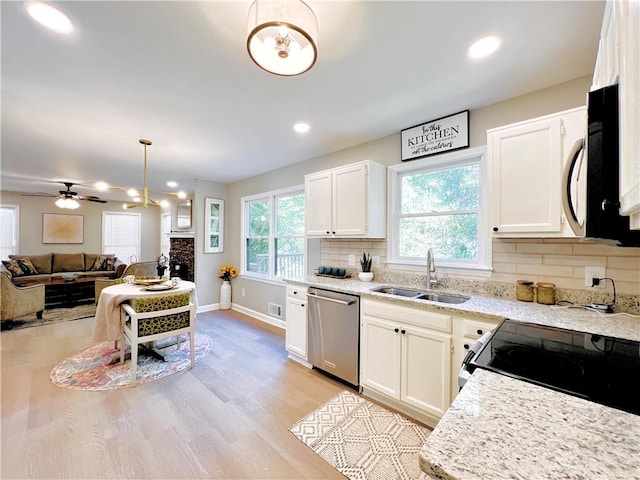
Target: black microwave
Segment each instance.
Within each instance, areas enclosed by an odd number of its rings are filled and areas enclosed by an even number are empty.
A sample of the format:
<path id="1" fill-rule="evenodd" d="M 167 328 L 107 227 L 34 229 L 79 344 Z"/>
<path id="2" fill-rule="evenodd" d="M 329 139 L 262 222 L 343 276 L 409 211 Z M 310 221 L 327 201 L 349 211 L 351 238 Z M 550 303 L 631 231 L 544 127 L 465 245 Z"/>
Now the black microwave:
<path id="1" fill-rule="evenodd" d="M 614 240 L 619 246 L 640 247 L 640 231 L 631 231 L 628 217 L 619 215 L 619 110 L 618 85 L 614 84 L 588 93 L 588 120 L 586 144 L 586 209 L 583 221 L 579 222 L 573 208 L 573 202 L 571 198 L 571 179 L 574 175 L 574 170 L 579 167 L 580 150 L 584 143 L 574 149 L 573 157 L 565 170 L 565 190 L 563 194 L 563 201 L 569 222 L 575 234 L 581 237 Z"/>

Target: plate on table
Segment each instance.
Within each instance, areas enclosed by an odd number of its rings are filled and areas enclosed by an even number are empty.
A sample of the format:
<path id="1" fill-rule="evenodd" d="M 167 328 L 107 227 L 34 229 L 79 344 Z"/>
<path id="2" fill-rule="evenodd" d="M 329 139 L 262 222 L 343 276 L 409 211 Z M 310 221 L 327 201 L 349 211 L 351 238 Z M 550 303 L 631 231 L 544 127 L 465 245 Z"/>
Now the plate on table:
<path id="1" fill-rule="evenodd" d="M 159 285 L 150 285 L 145 287 L 144 290 L 151 291 L 160 291 L 169 290 L 175 288 L 173 285 L 169 284 L 163 284 Z"/>
<path id="2" fill-rule="evenodd" d="M 139 279 L 141 280 L 136 279 L 134 284 L 141 285 L 149 286 L 152 285 L 158 285 L 167 282 L 167 279 Z"/>

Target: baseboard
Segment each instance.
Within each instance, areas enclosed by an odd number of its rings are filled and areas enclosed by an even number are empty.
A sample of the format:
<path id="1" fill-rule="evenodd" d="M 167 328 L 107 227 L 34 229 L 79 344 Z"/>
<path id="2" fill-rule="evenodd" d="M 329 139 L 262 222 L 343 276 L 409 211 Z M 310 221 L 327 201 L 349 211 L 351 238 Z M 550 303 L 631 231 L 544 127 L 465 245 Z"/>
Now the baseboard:
<path id="1" fill-rule="evenodd" d="M 273 326 L 283 330 L 286 329 L 286 324 L 284 320 L 281 320 L 242 306 L 232 303 L 232 310 L 239 312 L 254 318 L 255 319 Z"/>

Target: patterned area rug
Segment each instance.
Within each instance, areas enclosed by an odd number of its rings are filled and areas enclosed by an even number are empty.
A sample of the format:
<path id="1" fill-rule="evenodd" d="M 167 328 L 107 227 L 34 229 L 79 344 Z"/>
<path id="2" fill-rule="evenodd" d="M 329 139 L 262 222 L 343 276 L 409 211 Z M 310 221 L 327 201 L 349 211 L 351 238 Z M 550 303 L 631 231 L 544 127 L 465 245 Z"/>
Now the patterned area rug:
<path id="1" fill-rule="evenodd" d="M 348 391 L 344 391 L 327 403 L 309 414 L 289 428 L 291 432 L 336 469 L 350 479 L 360 480 L 426 479 L 430 478 L 419 468 L 418 452 L 429 434 L 429 430 L 410 421 L 398 414 L 391 412 Z"/>
<path id="2" fill-rule="evenodd" d="M 59 363 L 51 372 L 50 379 L 55 385 L 71 389 L 95 391 L 128 387 L 130 382 L 130 350 L 127 346 L 125 361 L 123 365 L 119 363 L 119 350 L 114 348 L 114 341 L 98 343 Z M 162 352 L 167 360 L 163 361 L 140 352 L 138 359 L 137 378 L 137 384 L 144 384 L 164 377 L 190 367 L 190 352 L 188 335 L 184 335 L 180 349 L 175 345 L 164 348 Z M 210 350 L 212 346 L 212 339 L 207 335 L 195 332 L 195 361 L 202 359 Z"/>
<path id="3" fill-rule="evenodd" d="M 11 320 L 5 320 L 0 323 L 0 327 L 2 331 L 9 330 L 13 330 L 38 326 L 81 319 L 95 316 L 96 308 L 95 304 L 91 304 L 79 305 L 75 307 L 67 308 L 60 308 L 45 310 L 42 319 L 38 319 L 35 314 L 33 314 Z"/>

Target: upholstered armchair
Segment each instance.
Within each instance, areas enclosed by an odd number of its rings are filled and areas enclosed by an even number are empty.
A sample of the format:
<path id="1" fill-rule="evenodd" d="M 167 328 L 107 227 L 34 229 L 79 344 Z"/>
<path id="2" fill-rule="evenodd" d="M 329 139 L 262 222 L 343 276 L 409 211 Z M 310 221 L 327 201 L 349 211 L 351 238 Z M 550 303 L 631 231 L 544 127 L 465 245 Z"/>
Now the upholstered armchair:
<path id="1" fill-rule="evenodd" d="M 183 293 L 144 297 L 132 299 L 130 304 L 125 303 L 121 304 L 121 325 L 124 341 L 120 342 L 120 362 L 123 363 L 126 344 L 131 345 L 131 378 L 130 385 L 135 386 L 137 382 L 137 368 L 138 346 L 141 344 L 176 336 L 179 349 L 181 344 L 180 334 L 189 333 L 191 369 L 195 362 L 194 344 L 195 322 L 195 305 L 190 302 L 190 296 L 188 292 Z"/>
<path id="2" fill-rule="evenodd" d="M 156 261 L 150 261 L 148 262 L 138 262 L 127 265 L 123 271 L 122 275 L 118 278 L 114 279 L 100 279 L 95 281 L 94 293 L 95 303 L 97 304 L 102 290 L 107 287 L 115 284 L 124 282 L 124 278 L 128 275 L 133 275 L 137 278 L 147 279 L 152 278 L 157 278 Z"/>
<path id="3" fill-rule="evenodd" d="M 0 271 L 1 303 L 1 320 L 10 320 L 35 313 L 38 319 L 41 319 L 45 306 L 45 289 L 44 285 L 38 285 L 23 287 L 17 287 L 12 281 L 7 271 Z"/>

